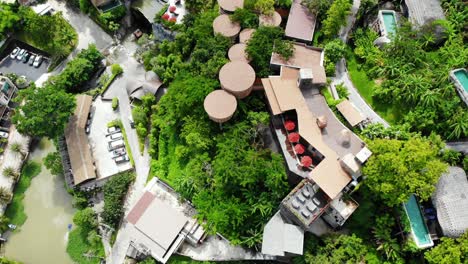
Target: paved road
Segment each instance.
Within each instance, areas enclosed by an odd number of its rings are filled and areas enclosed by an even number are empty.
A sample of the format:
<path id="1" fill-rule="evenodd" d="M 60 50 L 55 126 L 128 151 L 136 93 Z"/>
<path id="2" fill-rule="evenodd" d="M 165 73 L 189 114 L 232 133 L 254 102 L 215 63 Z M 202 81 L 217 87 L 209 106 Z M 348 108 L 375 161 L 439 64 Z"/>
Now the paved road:
<path id="1" fill-rule="evenodd" d="M 351 30 L 354 24 L 356 19 L 356 15 L 359 9 L 361 0 L 353 0 L 353 4 L 351 9 L 351 13 L 349 14 L 347 18 L 347 22 L 346 26 L 341 28 L 339 34 L 340 39 L 344 42 L 346 43 L 348 38 L 349 33 Z"/>
<path id="2" fill-rule="evenodd" d="M 109 57 L 121 65 L 124 70 L 123 75 L 113 83 L 104 96 L 108 98 L 119 97 L 119 107 L 122 121 L 126 131 L 128 139 L 133 155 L 135 161 L 136 181 L 132 187 L 125 203 L 125 215 L 126 215 L 142 193 L 148 177 L 150 166 L 150 158 L 146 148 L 144 154 L 140 155 L 138 138 L 135 129 L 130 128 L 129 119 L 131 115 L 131 108 L 129 99 L 126 90 L 126 86 L 127 80 L 144 80 L 144 67 L 134 59 L 131 55 L 134 51 L 136 47 L 132 42 L 125 42 L 117 47 L 115 53 Z M 115 242 L 110 253 L 107 257 L 107 263 L 115 264 L 119 264 L 123 263 L 131 237 L 130 233 L 125 222 L 119 231 Z"/>

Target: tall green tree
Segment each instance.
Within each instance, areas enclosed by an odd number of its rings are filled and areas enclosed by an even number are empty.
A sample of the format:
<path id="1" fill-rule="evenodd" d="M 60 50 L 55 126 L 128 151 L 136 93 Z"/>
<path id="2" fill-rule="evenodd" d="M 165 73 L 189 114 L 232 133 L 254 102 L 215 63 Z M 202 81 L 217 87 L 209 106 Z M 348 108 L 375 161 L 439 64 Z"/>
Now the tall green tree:
<path id="1" fill-rule="evenodd" d="M 89 230 L 94 230 L 97 226 L 97 220 L 96 215 L 92 208 L 89 207 L 82 210 L 77 211 L 73 217 L 73 222 L 84 230 L 91 231 Z"/>
<path id="2" fill-rule="evenodd" d="M 14 8 L 14 7 L 8 4 L 2 3 L 0 3 L 0 9 L 1 13 L 0 18 L 0 36 L 5 36 L 5 34 L 16 26 L 19 21 L 20 21 L 20 17 L 18 13 Z"/>
<path id="3" fill-rule="evenodd" d="M 283 30 L 278 27 L 265 27 L 261 26 L 253 34 L 247 45 L 246 51 L 248 55 L 251 60 L 251 63 L 256 72 L 256 75 L 260 77 L 267 77 L 270 73 L 270 63 L 271 55 L 273 51 L 273 45 L 276 40 L 280 40 L 284 34 Z"/>
<path id="4" fill-rule="evenodd" d="M 468 262 L 468 231 L 463 234 L 463 235 L 456 239 L 452 238 L 445 237 L 441 238 L 441 243 L 429 250 L 425 252 L 424 256 L 426 260 L 429 264 L 462 264 Z"/>
<path id="5" fill-rule="evenodd" d="M 49 153 L 45 158 L 44 156 L 43 162 L 46 168 L 54 175 L 59 175 L 63 174 L 63 171 L 62 160 L 59 152 L 51 152 L 53 153 Z"/>
<path id="6" fill-rule="evenodd" d="M 49 85 L 42 88 L 32 87 L 20 91 L 16 102 L 22 102 L 15 110 L 12 121 L 20 133 L 32 136 L 54 138 L 63 135 L 65 127 L 76 106 L 75 99 L 72 95 L 66 93 L 65 91 L 56 89 Z"/>
<path id="7" fill-rule="evenodd" d="M 371 190 L 378 194 L 387 205 L 392 206 L 400 204 L 407 201 L 410 195 L 414 193 L 424 200 L 429 199 L 441 174 L 445 172 L 447 168 L 447 164 L 441 161 L 438 155 L 442 145 L 440 138 L 436 137 L 429 139 L 419 136 L 413 136 L 407 140 L 387 139 L 375 139 L 368 142 L 368 146 L 373 153 L 363 170 L 363 174 L 367 176 L 365 183 Z"/>
<path id="8" fill-rule="evenodd" d="M 327 16 L 323 23 L 323 30 L 324 36 L 330 39 L 336 36 L 342 26 L 346 25 L 346 18 L 350 11 L 352 5 L 351 1 L 347 0 L 334 0 L 327 12 Z"/>

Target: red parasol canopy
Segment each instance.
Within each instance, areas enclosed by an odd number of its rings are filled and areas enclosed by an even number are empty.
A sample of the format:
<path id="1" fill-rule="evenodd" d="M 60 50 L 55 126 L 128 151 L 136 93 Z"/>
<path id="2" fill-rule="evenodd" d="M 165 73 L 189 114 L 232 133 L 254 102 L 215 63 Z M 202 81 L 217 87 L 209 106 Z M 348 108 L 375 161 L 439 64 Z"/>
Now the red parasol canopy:
<path id="1" fill-rule="evenodd" d="M 303 156 L 301 159 L 301 165 L 304 167 L 310 167 L 312 164 L 312 160 L 310 156 Z"/>
<path id="2" fill-rule="evenodd" d="M 295 148 L 295 152 L 298 154 L 303 154 L 305 151 L 305 147 L 301 144 L 297 144 L 293 147 Z"/>
<path id="3" fill-rule="evenodd" d="M 166 14 L 162 15 L 162 19 L 163 19 L 167 21 L 169 20 L 170 16 L 169 14 L 165 13 Z"/>
<path id="4" fill-rule="evenodd" d="M 174 12 L 175 12 L 177 8 L 175 7 L 177 6 L 170 6 L 169 9 L 169 11 L 173 13 Z"/>
<path id="5" fill-rule="evenodd" d="M 296 126 L 294 122 L 290 120 L 289 120 L 285 122 L 284 125 L 287 130 L 290 131 L 294 130 Z"/>
<path id="6" fill-rule="evenodd" d="M 288 140 L 293 143 L 299 142 L 300 137 L 298 133 L 294 132 L 292 134 L 291 132 L 288 136 Z"/>
<path id="7" fill-rule="evenodd" d="M 172 17 L 168 20 L 171 22 L 176 23 L 177 22 L 177 18 L 176 17 Z"/>

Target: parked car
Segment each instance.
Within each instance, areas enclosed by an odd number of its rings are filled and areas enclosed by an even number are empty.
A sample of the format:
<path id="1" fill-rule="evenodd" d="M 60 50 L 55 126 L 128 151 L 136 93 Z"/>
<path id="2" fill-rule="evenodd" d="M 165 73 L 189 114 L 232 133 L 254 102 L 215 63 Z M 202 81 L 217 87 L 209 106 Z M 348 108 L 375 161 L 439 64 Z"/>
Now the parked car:
<path id="1" fill-rule="evenodd" d="M 35 58 L 33 65 L 34 67 L 38 68 L 41 64 L 43 60 L 43 57 L 39 55 Z"/>
<path id="2" fill-rule="evenodd" d="M 0 131 L 0 138 L 8 138 L 9 134 L 8 132 Z"/>
<path id="3" fill-rule="evenodd" d="M 116 149 L 121 148 L 125 146 L 125 144 L 123 140 L 115 140 L 117 141 L 112 141 L 108 143 L 108 150 L 111 151 L 115 150 Z"/>
<path id="4" fill-rule="evenodd" d="M 29 59 L 31 54 L 28 52 L 26 52 L 23 57 L 22 61 L 24 62 L 22 63 L 27 63 Z"/>
<path id="5" fill-rule="evenodd" d="M 113 153 L 118 156 L 120 156 L 126 154 L 126 149 L 124 148 L 121 148 L 114 150 Z"/>
<path id="6" fill-rule="evenodd" d="M 122 153 L 116 152 L 115 150 L 111 152 L 112 158 L 114 158 L 114 159 L 124 155 L 126 154 L 126 152 Z"/>
<path id="7" fill-rule="evenodd" d="M 109 136 L 110 140 L 114 141 L 117 140 L 122 139 L 123 137 L 122 133 L 115 133 L 113 134 L 112 134 Z"/>
<path id="8" fill-rule="evenodd" d="M 28 65 L 29 64 L 31 66 L 32 66 L 36 57 L 36 55 L 34 54 L 32 54 L 29 59 Z"/>
<path id="9" fill-rule="evenodd" d="M 85 133 L 88 134 L 90 133 L 90 128 L 91 127 L 87 126 L 85 128 Z"/>
<path id="10" fill-rule="evenodd" d="M 126 155 L 122 155 L 124 156 L 120 156 L 114 159 L 116 164 L 118 164 L 122 163 L 127 162 L 129 161 L 129 157 Z"/>
<path id="11" fill-rule="evenodd" d="M 114 127 L 110 127 L 107 129 L 108 135 L 119 132 L 121 132 L 120 128 L 118 127 L 112 126 Z"/>
<path id="12" fill-rule="evenodd" d="M 135 129 L 133 128 L 135 128 L 135 124 L 132 117 L 133 116 L 129 116 L 129 121 L 131 128 Z"/>
<path id="13" fill-rule="evenodd" d="M 22 60 L 24 55 L 25 55 L 26 51 L 25 49 L 21 49 L 18 54 L 16 58 L 17 59 L 21 61 Z"/>
<path id="14" fill-rule="evenodd" d="M 18 54 L 20 50 L 17 46 L 16 48 L 14 48 L 10 55 L 11 60 L 12 59 L 15 59 Z"/>

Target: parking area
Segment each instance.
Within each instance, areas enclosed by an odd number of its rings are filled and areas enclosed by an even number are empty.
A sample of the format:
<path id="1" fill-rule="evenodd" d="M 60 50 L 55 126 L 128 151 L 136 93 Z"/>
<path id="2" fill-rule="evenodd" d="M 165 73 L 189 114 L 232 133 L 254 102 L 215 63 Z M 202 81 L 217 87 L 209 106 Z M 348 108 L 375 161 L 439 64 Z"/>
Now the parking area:
<path id="1" fill-rule="evenodd" d="M 92 111 L 93 116 L 89 128 L 89 140 L 99 179 L 106 178 L 120 172 L 126 171 L 132 168 L 130 162 L 123 162 L 119 164 L 116 164 L 112 152 L 109 151 L 108 147 L 110 139 L 108 135 L 107 124 L 112 121 L 120 117 L 117 112 L 112 111 L 111 102 L 101 100 L 100 96 L 93 102 Z"/>
<path id="2" fill-rule="evenodd" d="M 17 41 L 11 41 L 11 42 L 2 54 L 3 56 L 0 62 L 0 72 L 5 73 L 12 73 L 16 74 L 20 76 L 26 76 L 27 80 L 36 81 L 41 76 L 45 73 L 47 73 L 47 69 L 49 65 L 50 61 L 45 53 L 30 46 L 24 43 Z M 12 52 L 16 48 L 20 49 L 18 50 L 24 49 L 29 55 L 26 63 L 23 60 L 25 56 L 15 56 L 15 58 L 11 58 L 10 56 Z M 35 62 L 31 60 L 32 55 L 36 58 L 41 55 L 42 60 L 39 66 L 35 67 L 36 66 L 32 65 Z"/>

